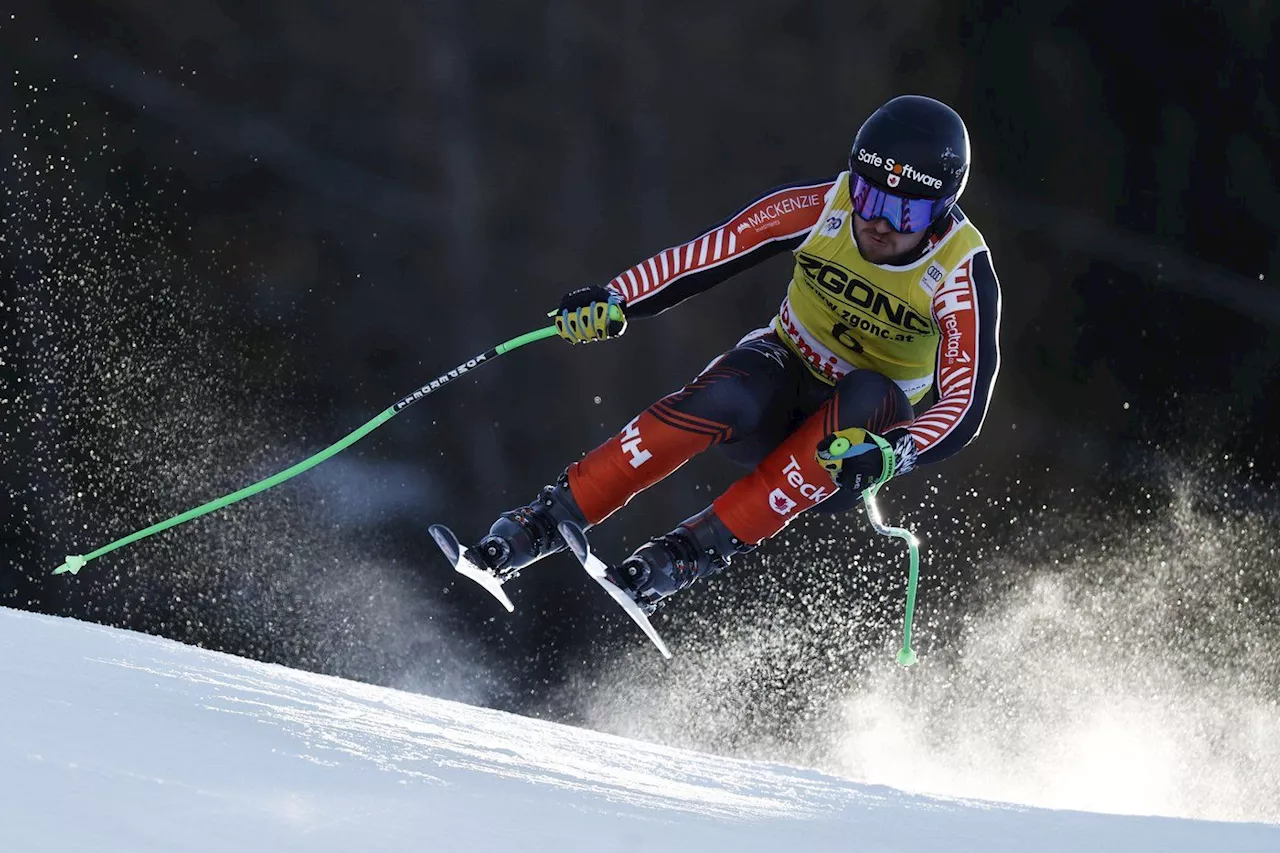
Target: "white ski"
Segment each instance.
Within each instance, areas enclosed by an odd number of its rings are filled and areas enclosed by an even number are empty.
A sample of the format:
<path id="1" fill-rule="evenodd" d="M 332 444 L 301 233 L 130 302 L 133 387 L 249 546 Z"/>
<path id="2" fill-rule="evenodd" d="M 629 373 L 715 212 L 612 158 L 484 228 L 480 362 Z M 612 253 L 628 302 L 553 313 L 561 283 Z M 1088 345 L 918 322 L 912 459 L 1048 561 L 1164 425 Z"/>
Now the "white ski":
<path id="1" fill-rule="evenodd" d="M 514 612 L 514 605 L 504 591 L 502 585 L 502 580 L 476 560 L 470 556 L 469 550 L 460 544 L 456 536 L 448 527 L 438 524 L 430 525 L 429 532 L 438 546 L 452 564 L 456 571 L 479 585 L 501 603 L 508 612 Z"/>
<path id="2" fill-rule="evenodd" d="M 591 552 L 585 533 L 577 525 L 567 521 L 559 524 L 558 528 L 561 535 L 588 574 L 599 584 L 645 633 L 666 659 L 672 659 L 672 654 L 639 605 L 624 591 L 607 578 L 605 564 Z"/>

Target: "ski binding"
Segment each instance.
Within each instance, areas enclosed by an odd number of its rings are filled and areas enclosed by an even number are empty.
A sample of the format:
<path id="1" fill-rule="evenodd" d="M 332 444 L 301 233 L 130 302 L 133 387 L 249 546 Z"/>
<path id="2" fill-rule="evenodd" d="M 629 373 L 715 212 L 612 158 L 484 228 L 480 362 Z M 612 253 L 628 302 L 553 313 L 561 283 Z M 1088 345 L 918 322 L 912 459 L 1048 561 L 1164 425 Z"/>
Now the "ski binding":
<path id="1" fill-rule="evenodd" d="M 470 554 L 469 549 L 461 545 L 455 534 L 446 525 L 434 524 L 429 527 L 429 533 L 456 571 L 479 585 L 501 603 L 508 612 L 514 612 L 514 605 L 503 589 L 501 579 Z"/>
<path id="2" fill-rule="evenodd" d="M 558 525 L 559 532 L 575 556 L 589 575 L 598 583 L 644 632 L 666 659 L 672 659 L 672 654 L 639 605 L 623 590 L 607 578 L 605 564 L 592 553 L 585 533 L 575 524 L 565 520 Z"/>

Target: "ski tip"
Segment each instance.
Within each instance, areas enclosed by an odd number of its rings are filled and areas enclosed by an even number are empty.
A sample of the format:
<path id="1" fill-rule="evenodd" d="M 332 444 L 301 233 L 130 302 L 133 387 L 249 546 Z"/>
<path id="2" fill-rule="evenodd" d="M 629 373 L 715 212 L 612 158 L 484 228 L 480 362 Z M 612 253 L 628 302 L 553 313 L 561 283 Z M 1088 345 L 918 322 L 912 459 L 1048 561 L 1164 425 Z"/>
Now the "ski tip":
<path id="1" fill-rule="evenodd" d="M 439 524 L 432 524 L 428 531 L 439 548 L 453 565 L 457 565 L 461 556 L 461 546 L 455 534 L 446 526 Z"/>
<path id="2" fill-rule="evenodd" d="M 571 550 L 579 561 L 585 562 L 590 553 L 590 549 L 585 534 L 579 526 L 570 521 L 561 521 L 558 526 L 558 530 Z"/>
<path id="3" fill-rule="evenodd" d="M 502 588 L 503 580 L 485 566 L 470 554 L 469 550 L 461 545 L 456 535 L 446 525 L 434 524 L 429 526 L 428 530 L 433 539 L 452 565 L 455 571 L 479 585 L 490 594 L 509 612 L 514 612 L 514 605 Z"/>

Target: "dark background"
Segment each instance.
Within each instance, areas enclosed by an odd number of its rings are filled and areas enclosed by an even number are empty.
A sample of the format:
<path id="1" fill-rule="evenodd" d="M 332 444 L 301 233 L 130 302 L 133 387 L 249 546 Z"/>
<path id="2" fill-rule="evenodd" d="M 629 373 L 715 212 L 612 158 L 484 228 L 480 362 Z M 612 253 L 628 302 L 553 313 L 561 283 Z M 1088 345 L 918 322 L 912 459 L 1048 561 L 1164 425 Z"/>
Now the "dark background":
<path id="1" fill-rule="evenodd" d="M 1222 514 L 1275 506 L 1280 348 L 1277 45 L 1280 9 L 1275 3 L 909 2 L 894 3 L 410 2 L 14 2 L 0 16 L 0 145 L 6 194 L 0 248 L 0 475 L 4 478 L 0 604 L 102 621 L 293 665 L 571 718 L 548 696 L 583 660 L 640 652 L 636 635 L 564 559 L 520 579 L 515 617 L 452 576 L 424 533 L 438 519 L 471 537 L 746 333 L 771 319 L 790 271 L 778 258 L 602 346 L 532 345 L 448 387 L 320 468 L 264 495 L 96 560 L 76 578 L 46 575 L 59 562 L 282 469 L 339 438 L 439 372 L 538 325 L 566 289 L 596 282 L 732 213 L 772 185 L 837 173 L 860 121 L 888 96 L 913 91 L 946 100 L 966 118 L 976 154 L 963 206 L 987 238 L 1003 288 L 1002 370 L 983 436 L 959 457 L 893 485 L 885 507 L 933 539 L 920 607 L 922 651 L 940 647 L 968 606 L 992 591 L 983 560 L 1013 546 L 1037 567 L 1056 565 L 1189 487 Z M 659 620 L 679 641 L 686 616 L 734 620 L 734 608 L 813 587 L 850 559 L 863 565 L 865 601 L 888 603 L 873 646 L 896 624 L 902 555 L 853 519 L 803 522 Z M 698 459 L 600 529 L 596 544 L 615 557 L 699 509 L 737 474 L 722 459 Z M 1274 549 L 1255 566 L 1274 585 Z"/>

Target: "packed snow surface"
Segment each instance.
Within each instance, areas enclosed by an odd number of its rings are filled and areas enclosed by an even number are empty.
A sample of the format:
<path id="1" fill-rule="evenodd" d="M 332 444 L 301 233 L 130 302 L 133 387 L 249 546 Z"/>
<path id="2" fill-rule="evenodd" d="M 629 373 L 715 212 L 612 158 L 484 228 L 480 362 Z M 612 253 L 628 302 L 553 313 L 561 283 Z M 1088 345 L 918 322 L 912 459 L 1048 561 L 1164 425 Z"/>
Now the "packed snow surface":
<path id="1" fill-rule="evenodd" d="M 130 632 L 0 608 L 0 848 L 6 851 L 315 851 L 395 850 L 468 851 L 777 851 L 1029 851 L 1162 851 L 1280 851 L 1280 826 L 1107 815 L 932 798 L 839 779 L 792 767 L 724 759 L 228 656 Z"/>

